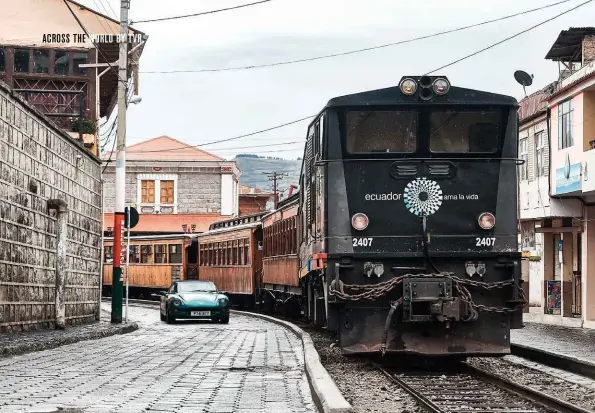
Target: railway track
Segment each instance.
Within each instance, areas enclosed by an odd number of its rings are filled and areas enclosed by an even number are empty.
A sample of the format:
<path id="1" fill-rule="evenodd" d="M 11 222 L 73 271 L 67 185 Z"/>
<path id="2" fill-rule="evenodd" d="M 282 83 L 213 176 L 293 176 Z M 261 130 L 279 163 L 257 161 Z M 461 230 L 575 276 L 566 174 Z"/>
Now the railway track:
<path id="1" fill-rule="evenodd" d="M 428 411 L 435 413 L 549 413 L 553 412 L 568 413 L 594 413 L 594 412 L 556 398 L 526 386 L 517 383 L 462 362 L 447 370 L 441 372 L 431 371 L 398 372 L 390 370 L 374 361 L 373 365 L 393 382 L 409 393 Z M 135 299 L 129 299 L 129 305 L 155 308 L 159 306 L 159 301 Z M 301 323 L 281 317 L 276 317 L 285 320 L 290 321 L 302 328 L 307 327 Z M 104 297 L 103 301 L 110 302 L 112 297 Z"/>
<path id="2" fill-rule="evenodd" d="M 391 371 L 375 362 L 374 366 L 392 381 L 411 395 L 428 411 L 434 413 L 549 413 L 553 412 L 568 413 L 593 413 L 588 410 L 555 398 L 549 395 L 463 363 L 452 370 L 440 372 L 401 372 Z"/>

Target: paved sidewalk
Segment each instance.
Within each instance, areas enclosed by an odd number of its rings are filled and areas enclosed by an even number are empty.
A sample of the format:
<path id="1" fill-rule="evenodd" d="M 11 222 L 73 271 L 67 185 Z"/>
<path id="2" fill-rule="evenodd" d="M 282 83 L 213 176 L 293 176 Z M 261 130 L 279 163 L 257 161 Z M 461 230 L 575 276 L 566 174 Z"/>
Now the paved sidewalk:
<path id="1" fill-rule="evenodd" d="M 533 323 L 525 323 L 524 329 L 511 330 L 511 343 L 528 347 L 538 350 L 552 353 L 576 359 L 579 361 L 595 364 L 595 331 L 584 329 L 566 327 L 553 325 Z"/>
<path id="2" fill-rule="evenodd" d="M 6 333 L 0 334 L 0 358 L 29 352 L 49 349 L 58 347 L 62 345 L 74 343 L 84 340 L 88 340 L 93 339 L 131 332 L 137 329 L 138 325 L 134 323 L 115 325 L 110 324 L 110 313 L 102 311 L 101 317 L 101 321 L 90 324 L 65 327 L 65 330 L 56 330 L 50 329 L 13 333 Z"/>
<path id="3" fill-rule="evenodd" d="M 302 342 L 293 333 L 275 324 L 251 317 L 233 314 L 228 325 L 183 321 L 170 325 L 160 322 L 158 309 L 130 307 L 130 319 L 139 323 L 140 329 L 132 333 L 68 345 L 54 349 L 0 360 L 0 412 L 14 412 L 57 411 L 57 408 L 78 408 L 82 412 L 218 412 L 263 412 L 312 413 L 316 412 L 305 373 Z M 101 306 L 109 309 L 109 303 Z"/>

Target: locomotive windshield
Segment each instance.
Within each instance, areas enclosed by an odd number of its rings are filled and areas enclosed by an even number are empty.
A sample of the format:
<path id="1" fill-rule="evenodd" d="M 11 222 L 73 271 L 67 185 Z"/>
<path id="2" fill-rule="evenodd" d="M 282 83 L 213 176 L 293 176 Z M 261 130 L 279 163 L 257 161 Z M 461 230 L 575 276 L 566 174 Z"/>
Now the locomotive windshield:
<path id="1" fill-rule="evenodd" d="M 376 110 L 372 111 L 348 111 L 346 117 L 347 151 L 352 154 L 376 152 L 394 152 L 401 153 L 414 152 L 416 148 L 418 124 L 418 113 L 414 111 L 384 110 Z"/>
<path id="2" fill-rule="evenodd" d="M 429 146 L 431 152 L 454 153 L 483 152 L 492 153 L 497 151 L 501 133 L 502 115 L 499 110 L 483 111 L 473 111 L 443 110 L 441 111 L 433 111 L 430 115 L 430 141 Z"/>
<path id="3" fill-rule="evenodd" d="M 481 153 L 492 154 L 498 151 L 504 129 L 502 109 L 470 108 L 452 108 L 424 110 L 347 110 L 345 118 L 345 138 L 347 153 L 352 154 L 389 153 L 412 153 L 417 151 L 418 138 L 427 143 L 423 145 L 433 153 L 452 153 L 456 154 L 473 153 Z M 421 123 L 429 123 L 429 127 L 419 128 Z M 428 131 L 420 136 L 420 130 Z"/>

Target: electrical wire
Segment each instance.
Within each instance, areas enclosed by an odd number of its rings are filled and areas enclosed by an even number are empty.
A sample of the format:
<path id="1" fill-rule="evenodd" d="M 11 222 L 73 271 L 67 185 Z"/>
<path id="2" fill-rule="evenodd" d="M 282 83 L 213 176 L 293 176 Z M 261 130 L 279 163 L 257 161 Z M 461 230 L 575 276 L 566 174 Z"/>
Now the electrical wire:
<path id="1" fill-rule="evenodd" d="M 286 65 L 325 59 L 355 54 L 385 48 L 427 39 L 469 29 L 509 19 L 523 15 L 553 7 L 573 0 L 563 0 L 551 4 L 494 19 L 488 20 L 473 24 L 431 34 L 404 40 L 343 52 L 324 55 L 308 58 L 277 62 L 266 64 L 210 69 L 182 70 L 148 71 L 142 71 L 139 73 L 162 74 L 185 73 L 200 73 L 245 70 Z"/>
<path id="2" fill-rule="evenodd" d="M 210 142 L 194 145 L 187 145 L 181 146 L 177 148 L 173 148 L 164 150 L 160 150 L 142 151 L 142 153 L 146 153 L 169 152 L 177 150 L 181 150 L 189 148 L 196 148 L 208 145 L 235 140 L 242 138 L 247 137 L 266 132 L 284 127 L 293 124 L 312 118 L 317 115 L 311 115 L 293 121 L 278 125 L 265 129 L 246 134 L 241 135 L 233 137 Z M 137 151 L 131 151 L 128 153 L 134 153 Z"/>
<path id="3" fill-rule="evenodd" d="M 258 148 L 264 148 L 269 147 L 280 146 L 300 144 L 305 144 L 305 140 L 300 141 L 296 141 L 277 143 L 257 145 L 237 147 L 215 148 L 208 149 L 213 152 L 226 153 L 220 151 L 225 151 L 230 150 L 228 151 L 238 150 Z M 136 151 L 132 150 L 127 153 L 143 153 L 146 151 Z"/>
<path id="4" fill-rule="evenodd" d="M 218 13 L 220 12 L 234 10 L 247 7 L 269 2 L 273 0 L 262 0 L 246 4 L 230 7 L 203 12 L 196 13 L 185 15 L 153 19 L 139 20 L 132 22 L 131 20 L 131 24 L 136 23 L 145 23 L 163 21 L 170 20 L 179 19 L 198 16 Z"/>
<path id="5" fill-rule="evenodd" d="M 588 0 L 570 9 L 556 15 L 541 22 L 526 29 L 495 43 L 488 46 L 475 52 L 458 59 L 445 65 L 441 66 L 424 74 L 428 75 L 439 70 L 446 68 L 469 58 L 477 55 L 483 52 L 493 48 L 510 40 L 530 31 L 534 29 L 558 18 L 592 2 L 594 0 Z"/>
<path id="6" fill-rule="evenodd" d="M 69 5 L 67 0 L 63 0 L 64 3 L 68 8 L 70 12 L 80 27 L 84 32 L 87 36 L 98 52 L 102 56 L 109 68 L 113 70 L 118 79 L 119 82 L 126 83 L 119 75 L 117 69 L 109 63 L 109 60 L 101 50 L 94 40 L 91 37 L 88 31 Z"/>

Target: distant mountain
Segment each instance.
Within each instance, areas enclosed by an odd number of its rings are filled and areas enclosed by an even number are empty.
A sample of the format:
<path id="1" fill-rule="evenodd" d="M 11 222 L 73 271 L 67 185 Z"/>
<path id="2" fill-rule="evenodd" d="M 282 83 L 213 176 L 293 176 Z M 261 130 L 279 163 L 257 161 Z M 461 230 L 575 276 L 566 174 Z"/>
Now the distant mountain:
<path id="1" fill-rule="evenodd" d="M 299 179 L 302 162 L 301 160 L 290 160 L 277 158 L 271 159 L 250 154 L 242 154 L 235 157 L 234 161 L 242 172 L 240 179 L 241 184 L 265 190 L 272 190 L 272 183 L 265 173 L 275 172 L 280 173 L 284 173 L 288 175 L 283 177 L 282 180 L 278 181 L 278 185 L 285 195 L 287 195 L 287 190 L 291 184 L 299 185 Z"/>

